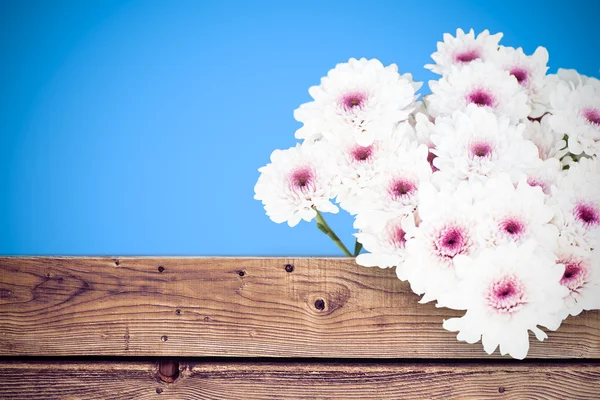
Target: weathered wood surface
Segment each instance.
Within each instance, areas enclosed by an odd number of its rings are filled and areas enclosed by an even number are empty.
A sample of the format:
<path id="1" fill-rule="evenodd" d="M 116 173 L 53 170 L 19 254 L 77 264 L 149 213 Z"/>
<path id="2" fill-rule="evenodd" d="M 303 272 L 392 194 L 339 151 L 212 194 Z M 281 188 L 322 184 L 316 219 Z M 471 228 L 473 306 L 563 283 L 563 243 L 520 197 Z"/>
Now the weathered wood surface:
<path id="1" fill-rule="evenodd" d="M 514 363 L 494 365 L 445 364 L 321 365 L 294 363 L 260 363 L 248 364 L 234 363 L 182 364 L 179 378 L 173 383 L 162 383 L 156 376 L 157 368 L 155 364 L 126 362 L 89 364 L 83 363 L 0 363 L 0 398 L 16 400 L 34 399 L 91 400 L 125 399 L 228 400 L 299 399 L 340 399 L 417 400 L 422 399 L 465 400 L 498 399 L 507 400 L 560 399 L 597 400 L 600 396 L 600 365 L 542 364 L 524 364 Z"/>
<path id="2" fill-rule="evenodd" d="M 0 356 L 63 356 L 86 355 L 151 356 L 325 357 L 364 358 L 487 358 L 480 344 L 471 345 L 455 341 L 455 334 L 442 329 L 443 318 L 458 316 L 459 312 L 418 304 L 418 297 L 411 293 L 407 284 L 396 280 L 394 270 L 358 267 L 352 259 L 205 258 L 19 258 L 3 257 L 0 263 Z M 569 320 L 543 344 L 532 339 L 531 358 L 600 358 L 600 312 L 588 312 Z"/>

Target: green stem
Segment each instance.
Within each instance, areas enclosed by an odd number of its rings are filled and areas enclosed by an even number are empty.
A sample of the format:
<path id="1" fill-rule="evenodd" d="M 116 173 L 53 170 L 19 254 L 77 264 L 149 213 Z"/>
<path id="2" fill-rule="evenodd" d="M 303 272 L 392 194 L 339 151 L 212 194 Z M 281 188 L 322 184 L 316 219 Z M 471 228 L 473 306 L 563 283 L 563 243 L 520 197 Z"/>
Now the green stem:
<path id="1" fill-rule="evenodd" d="M 322 214 L 317 210 L 316 223 L 318 228 L 324 233 L 331 238 L 336 245 L 342 250 L 345 255 L 349 257 L 354 257 L 335 233 L 330 227 L 325 220 Z"/>

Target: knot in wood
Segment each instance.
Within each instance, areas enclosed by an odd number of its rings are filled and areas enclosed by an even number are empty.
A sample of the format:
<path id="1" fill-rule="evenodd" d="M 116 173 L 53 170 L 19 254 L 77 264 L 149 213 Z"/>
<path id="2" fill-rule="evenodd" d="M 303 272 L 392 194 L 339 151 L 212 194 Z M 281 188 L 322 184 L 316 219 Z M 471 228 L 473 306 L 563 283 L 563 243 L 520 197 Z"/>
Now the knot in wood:
<path id="1" fill-rule="evenodd" d="M 325 301 L 322 299 L 317 299 L 314 304 L 315 308 L 320 311 L 324 310 L 325 308 Z"/>

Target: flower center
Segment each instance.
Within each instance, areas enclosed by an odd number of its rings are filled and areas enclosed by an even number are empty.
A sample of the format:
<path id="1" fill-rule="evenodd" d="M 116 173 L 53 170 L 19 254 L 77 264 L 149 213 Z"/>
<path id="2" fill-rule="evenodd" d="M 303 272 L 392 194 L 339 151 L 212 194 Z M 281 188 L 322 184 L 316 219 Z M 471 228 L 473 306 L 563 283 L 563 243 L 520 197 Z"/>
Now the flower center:
<path id="1" fill-rule="evenodd" d="M 405 248 L 406 240 L 406 232 L 402 229 L 400 225 L 399 224 L 397 225 L 392 227 L 390 231 L 390 242 L 394 248 L 398 249 L 402 249 Z"/>
<path id="2" fill-rule="evenodd" d="M 487 142 L 484 142 L 480 141 L 478 142 L 474 142 L 471 144 L 470 151 L 472 156 L 478 158 L 482 158 L 487 157 L 491 155 L 493 149 L 491 144 Z"/>
<path id="3" fill-rule="evenodd" d="M 413 181 L 405 178 L 397 178 L 391 182 L 388 191 L 392 198 L 392 199 L 396 201 L 406 199 L 412 196 L 416 190 L 416 186 Z"/>
<path id="4" fill-rule="evenodd" d="M 340 100 L 340 104 L 344 110 L 348 111 L 356 109 L 361 109 L 365 102 L 367 97 L 365 93 L 358 91 L 354 92 L 350 92 L 343 95 Z"/>
<path id="5" fill-rule="evenodd" d="M 449 226 L 439 231 L 439 232 L 434 239 L 433 246 L 438 256 L 444 260 L 450 260 L 460 254 L 464 254 L 468 252 L 470 239 L 467 230 L 460 226 Z"/>
<path id="6" fill-rule="evenodd" d="M 588 108 L 583 110 L 583 115 L 587 122 L 593 125 L 600 125 L 600 109 Z"/>
<path id="7" fill-rule="evenodd" d="M 575 217 L 587 227 L 599 225 L 600 223 L 600 211 L 596 205 L 588 203 L 581 203 L 576 206 L 574 211 Z"/>
<path id="8" fill-rule="evenodd" d="M 528 73 L 526 69 L 520 67 L 516 67 L 510 70 L 510 74 L 514 76 L 521 85 L 523 85 L 527 82 L 528 78 Z"/>
<path id="9" fill-rule="evenodd" d="M 563 276 L 560 281 L 560 284 L 568 288 L 572 292 L 576 291 L 582 287 L 586 283 L 587 275 L 587 269 L 584 264 L 580 261 L 572 260 L 560 260 L 556 262 L 565 265 L 565 270 Z"/>
<path id="10" fill-rule="evenodd" d="M 501 231 L 505 233 L 512 239 L 518 240 L 523 234 L 525 230 L 525 224 L 520 220 L 516 218 L 508 218 L 500 223 L 500 227 Z"/>
<path id="11" fill-rule="evenodd" d="M 457 53 L 455 57 L 455 61 L 458 63 L 462 63 L 464 64 L 469 63 L 475 60 L 480 58 L 480 54 L 478 50 L 469 50 Z"/>
<path id="12" fill-rule="evenodd" d="M 309 167 L 301 167 L 292 171 L 289 178 L 292 188 L 297 190 L 304 191 L 314 187 L 314 175 L 313 170 Z"/>
<path id="13" fill-rule="evenodd" d="M 356 161 L 365 161 L 370 160 L 373 154 L 373 146 L 364 147 L 360 146 L 355 146 L 351 151 L 351 155 L 353 160 Z"/>
<path id="14" fill-rule="evenodd" d="M 495 281 L 488 287 L 485 297 L 490 308 L 498 313 L 503 314 L 512 313 L 521 309 L 525 302 L 525 287 L 521 281 L 514 275 L 507 275 Z"/>
<path id="15" fill-rule="evenodd" d="M 481 107 L 487 106 L 488 107 L 492 107 L 494 104 L 494 99 L 492 95 L 487 91 L 483 89 L 476 89 L 468 94 L 466 97 L 468 103 L 475 104 Z"/>

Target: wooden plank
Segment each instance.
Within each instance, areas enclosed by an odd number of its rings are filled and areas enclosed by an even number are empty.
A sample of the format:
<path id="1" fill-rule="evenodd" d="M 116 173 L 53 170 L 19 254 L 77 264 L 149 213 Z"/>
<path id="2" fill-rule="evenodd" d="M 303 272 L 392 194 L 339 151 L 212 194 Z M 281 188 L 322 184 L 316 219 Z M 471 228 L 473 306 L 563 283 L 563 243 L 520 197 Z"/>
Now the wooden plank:
<path id="1" fill-rule="evenodd" d="M 476 358 L 487 357 L 480 344 L 472 345 L 455 341 L 455 334 L 442 330 L 442 320 L 461 313 L 418 303 L 418 297 L 411 293 L 407 284 L 396 279 L 394 271 L 357 266 L 352 259 L 207 258 L 0 258 L 0 356 L 69 356 L 73 355 L 293 357 L 366 358 Z M 600 314 L 595 310 L 570 319 L 543 344 L 532 339 L 531 358 L 600 358 Z"/>
<path id="2" fill-rule="evenodd" d="M 0 363 L 0 398 L 16 400 L 36 399 L 89 400 L 123 399 L 232 400 L 295 399 L 338 399 L 342 400 L 364 399 L 393 400 L 408 399 L 479 400 L 484 399 L 560 399 L 597 400 L 600 396 L 600 366 L 596 364 L 539 364 L 505 363 L 494 365 L 460 364 L 386 364 L 382 365 L 364 364 L 338 364 L 334 365 L 291 363 L 220 363 L 180 364 L 180 377 L 175 382 L 167 384 L 156 378 L 156 365 L 149 363 L 122 362 L 118 363 Z"/>

